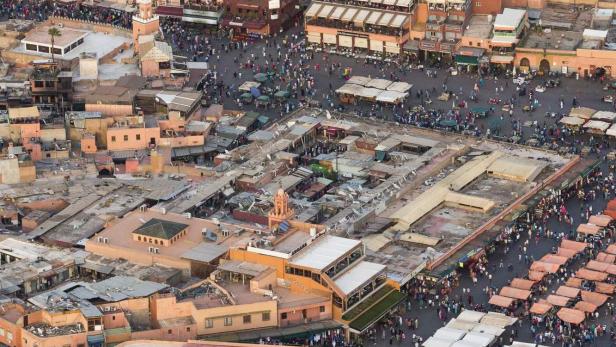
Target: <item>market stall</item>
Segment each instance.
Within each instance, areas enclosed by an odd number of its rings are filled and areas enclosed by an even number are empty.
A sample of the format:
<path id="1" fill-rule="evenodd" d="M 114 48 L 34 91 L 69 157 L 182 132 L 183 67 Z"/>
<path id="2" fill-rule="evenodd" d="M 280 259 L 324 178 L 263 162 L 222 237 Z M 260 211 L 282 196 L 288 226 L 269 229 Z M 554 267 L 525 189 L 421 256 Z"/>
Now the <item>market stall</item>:
<path id="1" fill-rule="evenodd" d="M 524 290 L 511 287 L 504 287 L 500 289 L 499 295 L 511 298 L 526 301 L 524 300 L 528 300 L 532 293 L 528 290 Z"/>
<path id="2" fill-rule="evenodd" d="M 519 278 L 514 278 L 510 284 L 509 286 L 514 288 L 526 290 L 532 290 L 536 283 L 535 281 Z"/>
<path id="3" fill-rule="evenodd" d="M 588 246 L 587 243 L 583 242 L 568 240 L 565 239 L 561 241 L 561 243 L 560 247 L 576 251 L 576 253 L 580 253 L 581 252 Z"/>
<path id="4" fill-rule="evenodd" d="M 580 294 L 580 289 L 571 287 L 564 286 L 560 286 L 555 293 L 557 295 L 567 297 L 573 299 L 577 298 Z"/>
<path id="5" fill-rule="evenodd" d="M 542 262 L 554 264 L 561 266 L 565 265 L 567 263 L 568 259 L 567 257 L 560 256 L 552 254 L 547 254 L 541 258 L 540 261 Z"/>
<path id="6" fill-rule="evenodd" d="M 591 119 L 594 120 L 605 121 L 603 122 L 613 123 L 616 119 L 616 114 L 615 112 L 605 111 L 598 111 L 592 115 Z"/>
<path id="7" fill-rule="evenodd" d="M 594 120 L 590 120 L 583 125 L 583 129 L 584 129 L 589 133 L 595 134 L 598 135 L 604 135 L 609 127 L 610 127 L 610 124 L 606 122 L 602 121 Z"/>
<path id="8" fill-rule="evenodd" d="M 552 305 L 556 306 L 563 307 L 567 306 L 570 300 L 570 298 L 568 297 L 551 294 L 546 299 L 546 301 Z"/>
<path id="9" fill-rule="evenodd" d="M 559 123 L 564 125 L 570 128 L 577 130 L 587 121 L 583 119 L 578 117 L 576 117 L 566 116 L 559 120 Z"/>
<path id="10" fill-rule="evenodd" d="M 604 281 L 606 280 L 608 275 L 605 273 L 591 270 L 584 268 L 582 268 L 577 271 L 575 275 L 578 279 L 579 278 L 592 281 Z"/>
<path id="11" fill-rule="evenodd" d="M 575 117 L 580 118 L 586 120 L 591 119 L 592 115 L 597 111 L 593 109 L 586 107 L 575 107 L 577 108 L 572 108 L 569 114 L 570 117 Z"/>
<path id="12" fill-rule="evenodd" d="M 567 323 L 578 325 L 582 323 L 585 319 L 585 315 L 584 312 L 574 309 L 566 308 L 562 308 L 557 312 L 557 316 L 562 320 Z"/>

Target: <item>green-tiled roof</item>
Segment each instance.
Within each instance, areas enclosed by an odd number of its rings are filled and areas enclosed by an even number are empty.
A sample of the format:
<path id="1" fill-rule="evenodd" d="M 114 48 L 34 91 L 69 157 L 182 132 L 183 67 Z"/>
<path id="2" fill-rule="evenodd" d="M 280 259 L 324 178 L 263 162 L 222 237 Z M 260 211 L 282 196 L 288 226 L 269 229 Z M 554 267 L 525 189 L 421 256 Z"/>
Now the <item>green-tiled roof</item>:
<path id="1" fill-rule="evenodd" d="M 146 236 L 162 239 L 167 239 L 167 240 L 172 238 L 188 227 L 188 225 L 180 223 L 153 218 L 148 221 L 140 227 L 133 231 L 133 233 Z"/>

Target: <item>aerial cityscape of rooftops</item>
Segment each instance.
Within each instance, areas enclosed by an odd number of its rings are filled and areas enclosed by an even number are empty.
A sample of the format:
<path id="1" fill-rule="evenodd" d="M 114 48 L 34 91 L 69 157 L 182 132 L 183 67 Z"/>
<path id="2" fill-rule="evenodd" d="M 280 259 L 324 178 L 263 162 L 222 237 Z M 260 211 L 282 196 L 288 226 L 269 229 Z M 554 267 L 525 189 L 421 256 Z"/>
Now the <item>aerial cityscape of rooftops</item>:
<path id="1" fill-rule="evenodd" d="M 441 347 L 616 346 L 616 0 L 0 0 L 0 346 L 21 347 L 251 347 L 261 345 L 344 347 L 380 346 Z"/>

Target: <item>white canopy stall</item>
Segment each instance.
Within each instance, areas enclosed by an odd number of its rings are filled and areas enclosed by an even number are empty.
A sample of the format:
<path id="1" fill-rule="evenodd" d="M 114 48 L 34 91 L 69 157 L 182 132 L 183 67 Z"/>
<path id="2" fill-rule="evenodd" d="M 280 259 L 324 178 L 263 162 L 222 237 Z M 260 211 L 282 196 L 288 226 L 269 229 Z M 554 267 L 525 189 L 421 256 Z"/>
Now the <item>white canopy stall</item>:
<path id="1" fill-rule="evenodd" d="M 613 123 L 616 118 L 616 114 L 615 112 L 605 111 L 597 111 L 596 113 L 592 115 L 591 119 L 596 120 L 604 121 L 606 122 Z"/>
<path id="2" fill-rule="evenodd" d="M 595 120 L 590 120 L 582 127 L 585 129 L 590 133 L 603 135 L 610 126 L 610 124 L 606 122 Z"/>

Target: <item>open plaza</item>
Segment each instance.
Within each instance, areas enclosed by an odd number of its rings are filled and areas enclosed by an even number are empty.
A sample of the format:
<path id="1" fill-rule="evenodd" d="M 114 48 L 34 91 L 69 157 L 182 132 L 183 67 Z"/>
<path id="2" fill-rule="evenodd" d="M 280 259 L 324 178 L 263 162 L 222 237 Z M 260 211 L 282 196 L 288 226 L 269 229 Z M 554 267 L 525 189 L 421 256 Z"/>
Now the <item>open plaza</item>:
<path id="1" fill-rule="evenodd" d="M 335 347 L 383 346 L 468 347 L 521 346 L 610 346 L 616 342 L 616 249 L 614 243 L 616 208 L 616 96 L 612 65 L 616 58 L 616 5 L 610 1 L 461 0 L 299 1 L 290 0 L 158 1 L 5 0 L 0 7 L 0 329 L 0 346 L 23 347 L 64 346 L 241 346 L 269 344 Z"/>

